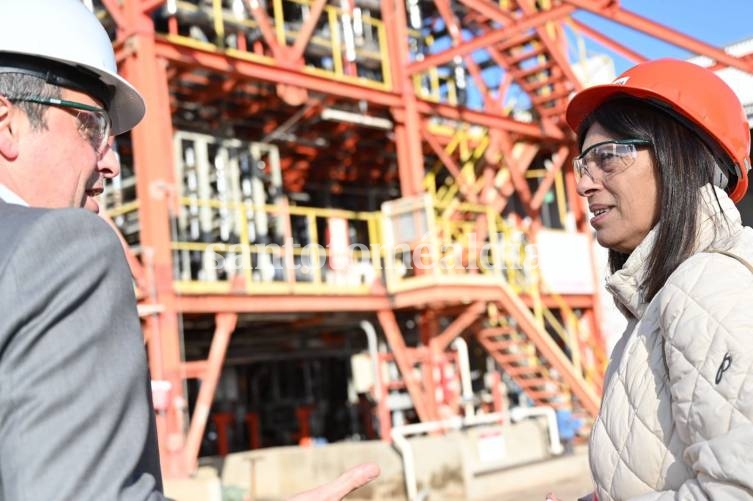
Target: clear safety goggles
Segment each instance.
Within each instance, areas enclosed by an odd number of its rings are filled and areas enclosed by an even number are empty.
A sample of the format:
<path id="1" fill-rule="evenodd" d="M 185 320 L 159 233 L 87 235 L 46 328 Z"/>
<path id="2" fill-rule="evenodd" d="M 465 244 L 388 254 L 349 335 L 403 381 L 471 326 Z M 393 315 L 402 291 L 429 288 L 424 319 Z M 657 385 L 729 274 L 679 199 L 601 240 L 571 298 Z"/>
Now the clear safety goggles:
<path id="1" fill-rule="evenodd" d="M 609 140 L 592 145 L 573 160 L 573 165 L 577 182 L 586 174 L 592 181 L 597 182 L 608 178 L 623 171 L 632 165 L 637 157 L 637 148 L 651 145 L 651 141 L 639 139 L 625 139 L 621 140 Z"/>
<path id="2" fill-rule="evenodd" d="M 102 108 L 90 105 L 62 99 L 54 98 L 30 97 L 19 98 L 11 99 L 11 101 L 22 102 L 28 102 L 42 105 L 58 107 L 67 111 L 74 115 L 79 123 L 79 130 L 95 151 L 97 155 L 101 155 L 107 146 L 109 140 L 111 127 L 111 122 L 106 110 Z"/>

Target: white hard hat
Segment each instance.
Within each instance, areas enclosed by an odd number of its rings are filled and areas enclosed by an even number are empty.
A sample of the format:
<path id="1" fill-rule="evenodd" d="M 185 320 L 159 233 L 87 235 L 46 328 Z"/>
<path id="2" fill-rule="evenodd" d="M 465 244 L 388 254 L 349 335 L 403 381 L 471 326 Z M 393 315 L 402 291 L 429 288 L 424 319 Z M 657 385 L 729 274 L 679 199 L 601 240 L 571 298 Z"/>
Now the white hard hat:
<path id="1" fill-rule="evenodd" d="M 139 123 L 145 113 L 144 99 L 133 86 L 117 74 L 117 67 L 111 42 L 104 28 L 93 14 L 78 0 L 0 0 L 0 18 L 4 22 L 0 34 L 0 71 L 7 73 L 17 69 L 46 78 L 48 82 L 83 91 L 102 101 L 111 119 L 113 134 L 119 134 L 129 130 Z"/>

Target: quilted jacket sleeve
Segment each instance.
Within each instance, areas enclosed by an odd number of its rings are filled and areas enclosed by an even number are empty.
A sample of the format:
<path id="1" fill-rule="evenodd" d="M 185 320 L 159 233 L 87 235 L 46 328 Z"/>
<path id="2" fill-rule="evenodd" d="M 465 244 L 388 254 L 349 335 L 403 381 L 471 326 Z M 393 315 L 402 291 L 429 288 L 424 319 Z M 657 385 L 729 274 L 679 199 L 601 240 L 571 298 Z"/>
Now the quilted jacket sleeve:
<path id="1" fill-rule="evenodd" d="M 655 493 L 639 497 L 634 501 L 705 500 L 753 500 L 753 349 L 753 274 L 736 259 L 719 254 L 705 253 L 690 258 L 675 272 L 660 293 L 661 325 L 672 400 L 672 418 L 678 434 L 686 445 L 683 459 L 693 470 L 695 477 L 683 483 L 677 490 Z"/>

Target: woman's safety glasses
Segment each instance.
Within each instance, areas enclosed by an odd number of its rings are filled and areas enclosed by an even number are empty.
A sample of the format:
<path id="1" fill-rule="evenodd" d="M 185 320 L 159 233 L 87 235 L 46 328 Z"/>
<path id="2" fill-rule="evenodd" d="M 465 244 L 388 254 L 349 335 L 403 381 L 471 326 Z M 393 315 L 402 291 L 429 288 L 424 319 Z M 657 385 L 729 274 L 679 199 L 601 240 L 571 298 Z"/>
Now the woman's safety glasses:
<path id="1" fill-rule="evenodd" d="M 638 139 L 626 139 L 622 140 L 609 140 L 592 145 L 573 160 L 574 171 L 578 182 L 586 174 L 593 182 L 599 182 L 623 171 L 634 163 L 637 156 L 637 147 L 651 145 L 651 141 Z"/>

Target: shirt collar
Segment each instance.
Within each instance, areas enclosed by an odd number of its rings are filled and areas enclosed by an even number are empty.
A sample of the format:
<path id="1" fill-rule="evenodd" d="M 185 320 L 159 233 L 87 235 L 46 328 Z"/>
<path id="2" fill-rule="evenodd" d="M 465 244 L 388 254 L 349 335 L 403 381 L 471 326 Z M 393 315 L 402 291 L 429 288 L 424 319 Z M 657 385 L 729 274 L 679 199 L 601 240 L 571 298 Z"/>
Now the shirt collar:
<path id="1" fill-rule="evenodd" d="M 28 203 L 15 193 L 8 188 L 2 184 L 0 184 L 0 198 L 7 203 L 19 205 L 28 207 Z"/>

